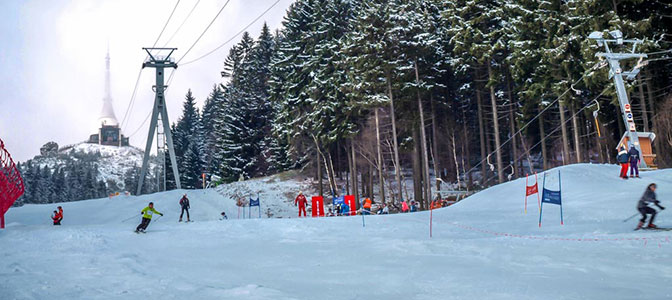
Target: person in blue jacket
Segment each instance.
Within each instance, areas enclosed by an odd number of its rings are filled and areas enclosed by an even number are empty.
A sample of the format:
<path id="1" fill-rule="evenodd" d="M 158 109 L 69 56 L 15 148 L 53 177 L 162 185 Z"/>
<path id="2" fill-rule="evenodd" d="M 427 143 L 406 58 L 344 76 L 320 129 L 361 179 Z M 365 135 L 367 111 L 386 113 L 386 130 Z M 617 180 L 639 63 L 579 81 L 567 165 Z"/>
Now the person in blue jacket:
<path id="1" fill-rule="evenodd" d="M 346 203 L 342 203 L 341 205 L 340 203 L 340 212 L 339 210 L 340 215 L 344 215 L 346 216 L 350 215 L 350 207 Z"/>
<path id="2" fill-rule="evenodd" d="M 417 210 L 417 206 L 415 201 L 411 201 L 410 210 L 410 212 L 416 212 Z"/>

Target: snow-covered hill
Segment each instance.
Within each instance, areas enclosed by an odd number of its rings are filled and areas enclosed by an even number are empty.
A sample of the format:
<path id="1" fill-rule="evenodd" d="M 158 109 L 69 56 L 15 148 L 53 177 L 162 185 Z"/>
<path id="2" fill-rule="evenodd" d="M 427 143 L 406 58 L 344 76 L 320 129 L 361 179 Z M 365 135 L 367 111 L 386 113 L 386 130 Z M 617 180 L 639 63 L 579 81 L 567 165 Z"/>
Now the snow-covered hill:
<path id="1" fill-rule="evenodd" d="M 80 143 L 60 150 L 59 153 L 67 153 L 71 151 L 78 151 L 90 154 L 100 154 L 97 164 L 99 172 L 97 179 L 102 180 L 109 184 L 114 182 L 117 186 L 110 189 L 125 190 L 124 179 L 126 172 L 133 168 L 142 166 L 142 162 L 144 151 L 138 148 L 130 146 L 120 147 L 84 143 Z M 155 156 L 150 161 L 149 170 L 152 170 L 156 165 Z"/>
<path id="2" fill-rule="evenodd" d="M 221 190 L 185 191 L 191 199 L 194 223 L 178 223 L 179 208 L 177 202 L 182 191 L 64 203 L 65 219 L 61 227 L 47 226 L 49 212 L 57 205 L 28 205 L 10 210 L 7 216 L 8 228 L 0 232 L 0 299 L 403 299 L 668 299 L 672 296 L 671 233 L 632 230 L 638 220 L 622 221 L 636 212 L 635 206 L 646 185 L 654 181 L 659 184 L 658 196 L 668 207 L 672 198 L 672 170 L 645 172 L 642 179 L 621 180 L 617 176 L 619 167 L 604 165 L 573 165 L 562 168 L 564 225 L 560 225 L 559 206 L 544 205 L 543 227 L 539 228 L 536 198 L 529 199 L 527 215 L 523 209 L 525 179 L 521 179 L 490 188 L 450 207 L 433 211 L 433 237 L 429 238 L 429 212 L 380 216 L 305 219 L 291 218 L 236 219 L 236 208 L 231 197 L 237 189 L 252 194 L 276 183 L 276 191 L 259 195 L 262 202 L 284 205 L 288 215 L 293 212 L 292 204 L 271 195 L 294 194 L 301 182 L 274 179 L 223 186 Z M 151 200 L 165 216 L 152 221 L 146 235 L 131 232 L 140 221 L 139 212 Z M 672 215 L 666 210 L 658 215 L 658 226 L 672 227 Z M 225 221 L 217 220 L 220 210 L 225 210 L 231 219 Z M 546 185 L 556 189 L 558 178 L 548 177 Z M 557 168 L 547 174 L 557 177 Z"/>

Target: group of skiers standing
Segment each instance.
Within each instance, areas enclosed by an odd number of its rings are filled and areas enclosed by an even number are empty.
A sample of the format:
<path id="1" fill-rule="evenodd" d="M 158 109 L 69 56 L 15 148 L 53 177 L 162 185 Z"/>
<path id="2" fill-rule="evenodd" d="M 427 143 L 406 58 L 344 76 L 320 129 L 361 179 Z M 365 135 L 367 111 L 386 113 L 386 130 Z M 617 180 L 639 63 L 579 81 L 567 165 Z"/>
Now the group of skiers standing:
<path id="1" fill-rule="evenodd" d="M 630 168 L 630 177 L 635 177 L 640 178 L 638 169 L 640 161 L 640 157 L 639 152 L 633 144 L 628 152 L 624 146 L 620 146 L 617 158 L 617 160 L 621 165 L 620 177 L 624 179 L 628 179 L 628 168 Z"/>
<path id="2" fill-rule="evenodd" d="M 326 215 L 329 216 L 345 216 L 353 214 L 349 205 L 345 203 L 340 203 L 336 205 L 334 209 L 330 208 Z M 306 217 L 307 199 L 300 190 L 293 204 L 298 207 L 298 217 Z M 367 197 L 361 200 L 361 214 L 369 215 L 373 213 L 372 210 L 374 202 L 371 198 Z M 401 202 L 401 207 L 400 211 L 404 213 L 417 211 L 417 205 L 415 201 L 410 201 L 410 204 L 405 200 Z M 383 203 L 375 214 L 389 214 L 389 206 Z"/>

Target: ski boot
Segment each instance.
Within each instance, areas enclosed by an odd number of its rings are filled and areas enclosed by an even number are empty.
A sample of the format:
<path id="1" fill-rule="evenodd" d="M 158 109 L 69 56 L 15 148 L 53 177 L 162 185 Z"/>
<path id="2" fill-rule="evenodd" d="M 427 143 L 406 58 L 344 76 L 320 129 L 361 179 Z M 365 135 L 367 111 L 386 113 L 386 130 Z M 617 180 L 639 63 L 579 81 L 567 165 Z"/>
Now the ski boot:
<path id="1" fill-rule="evenodd" d="M 640 221 L 635 230 L 638 230 L 643 228 L 644 222 L 642 222 Z"/>
<path id="2" fill-rule="evenodd" d="M 182 222 L 182 217 L 181 219 L 180 217 L 178 222 Z"/>
<path id="3" fill-rule="evenodd" d="M 656 229 L 658 228 L 655 224 L 649 223 L 651 224 L 648 224 L 647 228 L 652 229 Z"/>

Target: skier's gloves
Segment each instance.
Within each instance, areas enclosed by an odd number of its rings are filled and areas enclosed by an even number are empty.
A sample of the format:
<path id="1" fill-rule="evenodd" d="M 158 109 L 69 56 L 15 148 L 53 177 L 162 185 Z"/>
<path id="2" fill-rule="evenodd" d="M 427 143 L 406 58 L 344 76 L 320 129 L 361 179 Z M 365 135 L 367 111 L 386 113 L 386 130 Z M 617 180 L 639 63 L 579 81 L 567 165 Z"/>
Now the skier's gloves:
<path id="1" fill-rule="evenodd" d="M 162 216 L 163 216 L 163 214 L 159 214 Z"/>
<path id="2" fill-rule="evenodd" d="M 659 205 L 658 207 L 662 210 L 666 209 L 665 208 L 665 207 Z"/>

